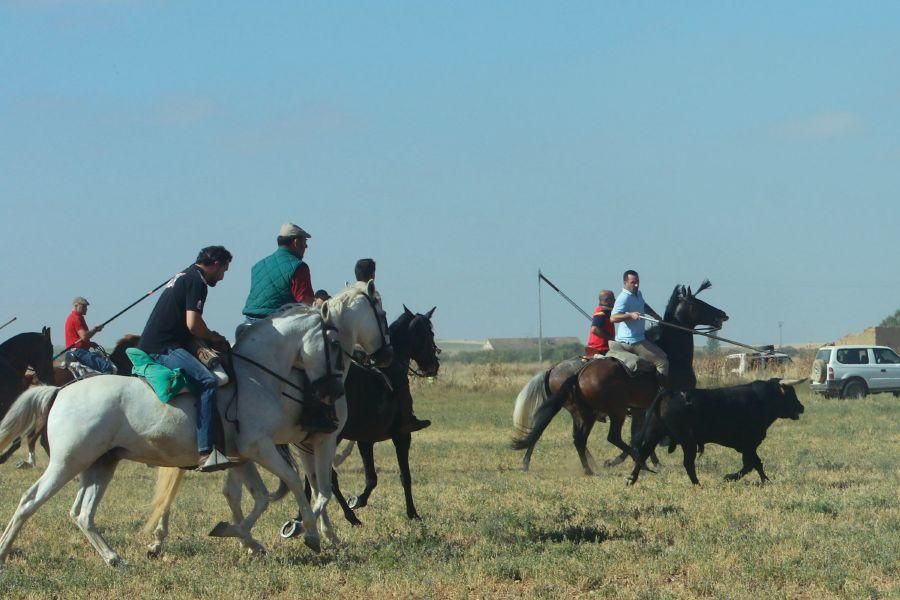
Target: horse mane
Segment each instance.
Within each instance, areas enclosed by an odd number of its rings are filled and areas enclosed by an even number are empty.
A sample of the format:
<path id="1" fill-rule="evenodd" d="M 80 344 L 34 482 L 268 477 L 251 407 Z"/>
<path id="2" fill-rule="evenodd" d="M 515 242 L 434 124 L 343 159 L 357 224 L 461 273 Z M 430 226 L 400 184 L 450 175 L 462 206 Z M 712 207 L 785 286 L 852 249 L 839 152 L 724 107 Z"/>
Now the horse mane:
<path id="1" fill-rule="evenodd" d="M 126 334 L 115 343 L 114 349 L 125 347 L 131 347 L 135 346 L 140 339 L 140 335 L 134 334 Z"/>
<path id="2" fill-rule="evenodd" d="M 674 288 L 666 307 L 664 314 L 664 321 L 672 321 L 675 312 L 682 297 L 687 295 L 686 289 L 683 284 L 677 284 Z"/>

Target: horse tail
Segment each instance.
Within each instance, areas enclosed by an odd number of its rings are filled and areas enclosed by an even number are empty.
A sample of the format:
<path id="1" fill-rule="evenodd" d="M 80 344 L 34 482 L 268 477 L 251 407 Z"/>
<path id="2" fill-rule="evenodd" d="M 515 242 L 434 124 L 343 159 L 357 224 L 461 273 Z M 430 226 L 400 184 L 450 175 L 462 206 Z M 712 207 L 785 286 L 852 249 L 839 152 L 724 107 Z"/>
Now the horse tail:
<path id="1" fill-rule="evenodd" d="M 291 467 L 294 470 L 299 472 L 298 466 L 289 445 L 285 444 L 275 446 L 279 453 Z M 279 480 L 279 487 L 271 494 L 268 497 L 269 502 L 277 502 L 283 499 L 290 490 L 287 484 L 284 480 Z"/>
<path id="2" fill-rule="evenodd" d="M 530 431 L 537 411 L 548 398 L 547 379 L 551 370 L 547 370 L 538 373 L 522 388 L 516 399 L 513 414 L 513 425 L 517 435 L 524 436 Z"/>
<path id="3" fill-rule="evenodd" d="M 184 477 L 185 470 L 172 467 L 162 467 L 157 470 L 157 479 L 153 499 L 151 505 L 151 512 L 143 529 L 146 534 L 152 533 L 163 516 L 170 510 Z"/>
<path id="4" fill-rule="evenodd" d="M 513 440 L 512 448 L 518 450 L 526 449 L 535 445 L 546 428 L 554 417 L 562 408 L 567 400 L 576 388 L 578 380 L 577 373 L 565 380 L 558 391 L 551 395 L 547 399 L 535 412 L 533 425 L 525 436 Z"/>
<path id="5" fill-rule="evenodd" d="M 649 436 L 649 430 L 657 423 L 661 422 L 661 400 L 665 394 L 659 392 L 645 412 L 645 419 L 642 427 L 635 434 L 631 444 L 634 448 L 638 448 L 643 444 L 645 439 Z M 670 453 L 675 449 L 673 448 Z"/>
<path id="6" fill-rule="evenodd" d="M 355 446 L 355 442 L 351 440 L 347 440 L 344 448 L 335 454 L 335 458 L 333 464 L 334 468 L 337 468 L 339 466 L 348 458 Z"/>
<path id="7" fill-rule="evenodd" d="M 55 397 L 61 388 L 52 386 L 36 386 L 28 389 L 19 396 L 14 402 L 0 424 L 0 449 L 6 448 L 14 440 L 23 434 L 32 430 L 40 423 L 46 419 Z"/>

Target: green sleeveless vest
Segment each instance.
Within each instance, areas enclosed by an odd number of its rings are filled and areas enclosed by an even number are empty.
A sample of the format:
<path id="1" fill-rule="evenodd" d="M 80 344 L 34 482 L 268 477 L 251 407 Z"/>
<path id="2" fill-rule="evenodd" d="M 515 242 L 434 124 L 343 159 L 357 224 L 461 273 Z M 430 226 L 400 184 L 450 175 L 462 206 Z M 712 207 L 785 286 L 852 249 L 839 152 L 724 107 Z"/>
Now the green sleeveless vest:
<path id="1" fill-rule="evenodd" d="M 293 303 L 294 299 L 291 290 L 291 280 L 296 269 L 302 264 L 302 260 L 293 255 L 285 247 L 279 247 L 275 252 L 259 261 L 251 269 L 251 288 L 243 311 L 243 315 L 259 318 L 267 316 L 285 304 Z"/>

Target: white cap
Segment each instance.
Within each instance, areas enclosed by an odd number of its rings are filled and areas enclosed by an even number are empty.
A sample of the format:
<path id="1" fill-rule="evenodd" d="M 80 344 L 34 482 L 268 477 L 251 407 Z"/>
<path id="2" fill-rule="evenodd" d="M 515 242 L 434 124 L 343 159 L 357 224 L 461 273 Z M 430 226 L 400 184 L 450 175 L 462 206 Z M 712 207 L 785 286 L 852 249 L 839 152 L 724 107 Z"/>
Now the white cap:
<path id="1" fill-rule="evenodd" d="M 309 239 L 312 236 L 295 224 L 291 223 L 284 223 L 280 228 L 279 233 L 279 237 L 300 237 Z"/>

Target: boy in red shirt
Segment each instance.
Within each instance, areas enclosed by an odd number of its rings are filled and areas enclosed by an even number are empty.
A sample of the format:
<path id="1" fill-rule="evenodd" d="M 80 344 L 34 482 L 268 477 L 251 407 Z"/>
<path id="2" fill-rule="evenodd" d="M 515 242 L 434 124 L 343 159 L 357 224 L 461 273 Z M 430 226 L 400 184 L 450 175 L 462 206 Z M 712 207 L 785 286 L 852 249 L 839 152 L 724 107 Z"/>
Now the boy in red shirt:
<path id="1" fill-rule="evenodd" d="M 612 291 L 608 290 L 601 290 L 599 297 L 599 303 L 594 311 L 587 345 L 585 348 L 585 356 L 591 357 L 597 354 L 605 355 L 609 349 L 609 341 L 615 339 L 615 328 L 609 317 L 615 301 L 615 297 Z"/>

